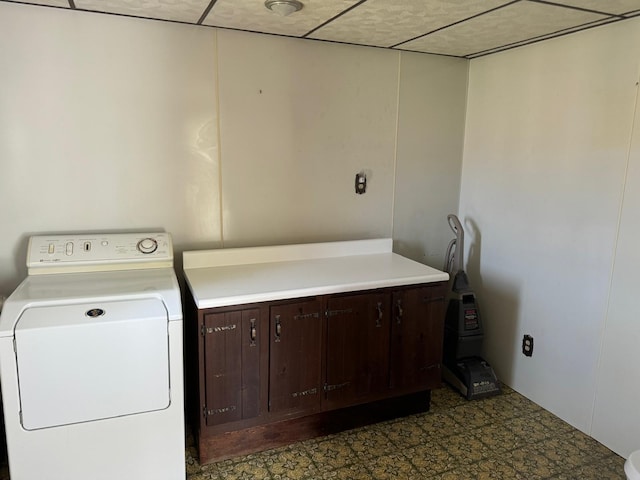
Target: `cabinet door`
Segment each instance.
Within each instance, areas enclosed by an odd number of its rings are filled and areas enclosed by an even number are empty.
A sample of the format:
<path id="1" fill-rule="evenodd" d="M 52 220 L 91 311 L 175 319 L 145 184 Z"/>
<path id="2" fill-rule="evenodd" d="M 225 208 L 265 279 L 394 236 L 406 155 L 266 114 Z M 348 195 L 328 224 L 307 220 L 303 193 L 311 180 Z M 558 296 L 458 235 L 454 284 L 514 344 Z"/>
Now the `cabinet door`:
<path id="1" fill-rule="evenodd" d="M 395 389 L 411 391 L 435 388 L 440 386 L 443 336 L 444 332 L 444 286 L 425 286 L 401 290 L 393 294 L 393 308 L 391 351 L 391 367 L 390 386 Z"/>
<path id="2" fill-rule="evenodd" d="M 359 403 L 388 390 L 389 374 L 390 294 L 361 294 L 349 296 L 333 297 L 328 300 L 327 319 L 326 372 L 326 382 L 324 386 L 324 409 L 338 408 Z"/>
<path id="3" fill-rule="evenodd" d="M 258 339 L 259 309 L 246 310 L 204 315 L 205 322 L 203 331 L 204 339 L 206 398 L 204 413 L 207 426 L 255 417 L 259 414 L 260 370 L 260 343 Z"/>
<path id="4" fill-rule="evenodd" d="M 320 300 L 297 303 L 270 307 L 270 366 L 269 389 L 269 411 L 279 413 L 310 412 L 319 409 L 321 394 L 321 333 L 322 321 Z"/>

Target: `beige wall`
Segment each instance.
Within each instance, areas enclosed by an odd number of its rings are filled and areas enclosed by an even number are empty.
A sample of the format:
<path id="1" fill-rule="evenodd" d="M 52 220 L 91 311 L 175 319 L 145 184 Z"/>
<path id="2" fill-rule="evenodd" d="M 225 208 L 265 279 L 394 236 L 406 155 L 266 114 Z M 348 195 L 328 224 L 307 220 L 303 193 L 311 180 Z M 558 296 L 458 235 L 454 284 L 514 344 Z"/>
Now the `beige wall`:
<path id="1" fill-rule="evenodd" d="M 602 347 L 597 375 L 592 432 L 593 436 L 624 456 L 640 448 L 640 381 L 640 364 L 638 357 L 640 342 L 640 321 L 636 313 L 638 292 L 640 265 L 640 224 L 638 220 L 640 208 L 640 99 L 636 90 L 635 112 L 631 144 L 627 167 L 620 221 L 619 225 L 608 310 L 602 339 Z M 636 22 L 634 45 L 640 43 L 640 22 Z M 636 60 L 640 65 L 639 50 L 635 49 Z"/>
<path id="2" fill-rule="evenodd" d="M 431 237 L 422 233 L 442 229 L 442 220 L 430 210 L 419 227 L 403 228 L 412 215 L 395 209 L 397 220 L 394 230 L 394 187 L 402 209 L 439 204 L 438 210 L 455 211 L 460 179 L 449 174 L 461 165 L 462 124 L 451 130 L 451 121 L 440 124 L 442 118 L 463 118 L 464 101 L 457 101 L 454 115 L 444 97 L 462 99 L 468 61 L 421 55 L 406 55 L 386 50 L 316 42 L 0 2 L 0 36 L 8 48 L 0 49 L 2 84 L 0 91 L 0 294 L 10 292 L 25 275 L 26 237 L 32 233 L 75 231 L 165 229 L 173 234 L 179 267 L 180 251 L 190 249 L 387 237 L 395 232 L 419 259 L 425 259 Z M 411 202 L 412 193 L 396 186 L 394 176 L 419 171 L 421 162 L 441 164 L 446 161 L 454 166 L 429 174 L 439 189 L 423 191 Z M 363 169 L 368 174 L 368 193 L 355 195 L 354 175 Z M 429 138 L 439 138 L 437 150 L 424 151 L 425 121 Z M 439 197 L 444 188 L 449 193 L 446 202 Z M 419 113 L 406 107 L 420 104 Z"/>
<path id="3" fill-rule="evenodd" d="M 239 246 L 387 237 L 391 236 L 395 136 L 398 88 L 398 53 L 380 49 L 346 46 L 221 30 L 218 34 L 222 165 L 222 196 L 225 246 Z M 362 170 L 368 173 L 368 188 L 364 195 L 355 195 L 354 175 Z"/>
<path id="4" fill-rule="evenodd" d="M 627 381 L 640 374 L 631 350 L 618 353 L 628 360 L 629 375 L 618 375 L 606 357 L 626 343 L 619 338 L 608 339 L 610 346 L 601 353 L 604 327 L 609 324 L 607 309 L 617 236 L 637 238 L 637 226 L 618 230 L 637 91 L 640 56 L 640 20 L 631 20 L 471 61 L 460 207 L 460 215 L 470 230 L 468 272 L 480 295 L 487 333 L 486 354 L 502 378 L 515 389 L 582 430 L 591 434 L 599 365 L 609 365 L 601 382 L 609 387 L 615 378 L 618 386 L 611 395 L 624 397 L 631 394 L 636 406 L 640 403 L 640 390 Z M 615 418 L 640 425 L 640 411 L 636 410 L 627 420 L 613 408 L 598 408 L 595 413 L 603 415 L 602 422 L 609 423 Z M 523 333 L 535 338 L 533 358 L 525 357 L 519 352 Z M 616 442 L 593 431 L 595 437 L 620 452 L 628 454 L 633 445 Z M 620 274 L 617 290 L 626 282 L 637 284 L 637 278 L 629 272 Z M 616 263 L 631 259 L 631 248 Z M 634 197 L 626 196 L 625 210 Z"/>
<path id="5" fill-rule="evenodd" d="M 442 269 L 447 246 L 453 235 L 447 224 L 446 215 L 458 212 L 463 145 L 466 103 L 467 82 L 469 63 L 464 60 L 445 57 L 433 57 L 427 62 L 421 54 L 403 53 L 401 59 L 398 133 L 393 226 L 394 251 L 435 268 Z"/>
<path id="6" fill-rule="evenodd" d="M 2 2 L 0 6 L 0 70 L 2 75 L 0 100 L 0 293 L 8 293 L 25 274 L 26 237 L 31 233 L 162 228 L 172 232 L 178 245 L 219 245 L 217 126 L 215 103 L 216 80 L 214 66 L 215 30 L 180 25 L 90 14 Z"/>

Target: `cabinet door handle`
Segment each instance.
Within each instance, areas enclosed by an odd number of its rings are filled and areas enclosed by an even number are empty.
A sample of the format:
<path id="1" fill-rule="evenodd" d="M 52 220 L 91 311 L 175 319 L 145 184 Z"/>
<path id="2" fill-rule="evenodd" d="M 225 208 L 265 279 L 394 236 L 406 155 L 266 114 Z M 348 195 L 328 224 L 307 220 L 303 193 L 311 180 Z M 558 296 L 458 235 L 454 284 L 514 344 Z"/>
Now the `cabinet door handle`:
<path id="1" fill-rule="evenodd" d="M 280 342 L 281 332 L 281 324 L 280 315 L 276 315 L 275 320 L 275 342 Z"/>
<path id="2" fill-rule="evenodd" d="M 376 305 L 377 313 L 376 324 L 376 328 L 378 328 L 382 326 L 383 313 L 382 306 L 382 302 L 377 302 L 377 307 Z"/>
<path id="3" fill-rule="evenodd" d="M 257 333 L 256 320 L 254 319 L 250 319 L 250 346 L 256 346 Z"/>
<path id="4" fill-rule="evenodd" d="M 293 316 L 294 320 L 299 320 L 311 318 L 320 318 L 320 313 L 316 312 L 312 312 L 314 313 L 309 313 L 305 314 L 301 313 L 297 315 Z"/>
<path id="5" fill-rule="evenodd" d="M 402 321 L 403 311 L 402 305 L 402 301 L 401 300 L 397 300 L 396 303 L 397 312 L 396 319 L 398 325 L 400 325 Z"/>

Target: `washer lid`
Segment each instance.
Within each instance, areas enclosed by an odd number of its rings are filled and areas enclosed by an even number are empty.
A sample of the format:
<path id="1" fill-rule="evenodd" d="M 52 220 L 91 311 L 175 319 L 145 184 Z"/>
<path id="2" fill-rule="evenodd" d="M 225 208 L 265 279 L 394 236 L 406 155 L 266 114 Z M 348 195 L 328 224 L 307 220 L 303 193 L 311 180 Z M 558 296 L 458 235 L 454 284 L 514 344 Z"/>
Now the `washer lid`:
<path id="1" fill-rule="evenodd" d="M 27 308 L 16 322 L 15 341 L 22 423 L 24 429 L 31 430 L 164 409 L 170 405 L 169 376 L 168 318 L 164 304 L 157 298 Z"/>

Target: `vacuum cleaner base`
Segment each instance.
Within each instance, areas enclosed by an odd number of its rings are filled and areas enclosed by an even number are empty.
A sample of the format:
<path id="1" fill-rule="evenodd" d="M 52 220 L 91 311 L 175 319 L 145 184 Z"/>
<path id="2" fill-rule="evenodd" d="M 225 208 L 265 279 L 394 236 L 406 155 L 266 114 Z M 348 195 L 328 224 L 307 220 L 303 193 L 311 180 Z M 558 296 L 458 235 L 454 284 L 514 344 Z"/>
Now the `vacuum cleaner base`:
<path id="1" fill-rule="evenodd" d="M 454 365 L 443 365 L 442 373 L 443 379 L 459 391 L 469 400 L 492 396 L 501 393 L 500 384 L 491 366 L 483 359 L 479 357 L 471 357 L 457 360 Z"/>

